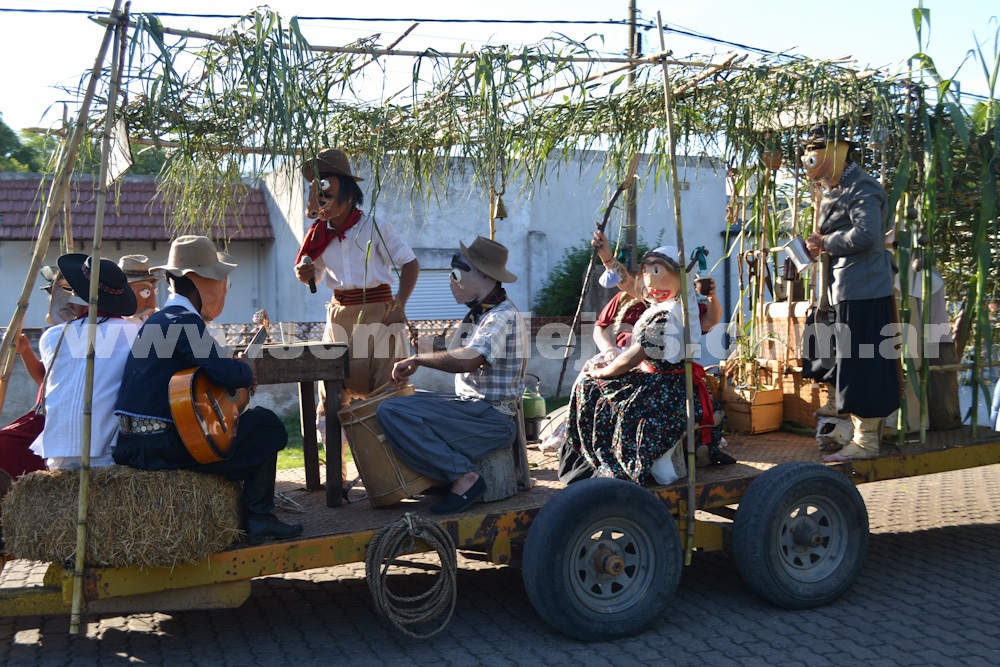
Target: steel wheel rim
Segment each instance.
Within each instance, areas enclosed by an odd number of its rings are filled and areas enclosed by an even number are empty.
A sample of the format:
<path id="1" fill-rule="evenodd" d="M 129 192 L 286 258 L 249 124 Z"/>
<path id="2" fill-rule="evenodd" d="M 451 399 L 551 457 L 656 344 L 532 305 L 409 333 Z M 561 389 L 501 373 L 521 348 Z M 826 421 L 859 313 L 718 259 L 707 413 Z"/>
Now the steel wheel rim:
<path id="1" fill-rule="evenodd" d="M 653 582 L 655 557 L 652 537 L 647 530 L 638 524 L 624 517 L 617 517 L 613 520 L 603 520 L 595 522 L 582 532 L 573 545 L 565 572 L 569 584 L 568 588 L 582 605 L 594 611 L 611 614 L 630 608 L 645 596 Z M 621 573 L 615 574 L 601 571 L 595 561 L 600 559 L 602 554 L 622 559 Z"/>
<path id="2" fill-rule="evenodd" d="M 838 569 L 845 557 L 848 540 L 848 528 L 845 515 L 834 501 L 824 496 L 808 496 L 795 502 L 781 518 L 776 531 L 776 541 L 778 561 L 783 571 L 795 580 L 805 583 L 814 583 L 826 579 Z M 804 534 L 810 538 L 803 544 Z"/>

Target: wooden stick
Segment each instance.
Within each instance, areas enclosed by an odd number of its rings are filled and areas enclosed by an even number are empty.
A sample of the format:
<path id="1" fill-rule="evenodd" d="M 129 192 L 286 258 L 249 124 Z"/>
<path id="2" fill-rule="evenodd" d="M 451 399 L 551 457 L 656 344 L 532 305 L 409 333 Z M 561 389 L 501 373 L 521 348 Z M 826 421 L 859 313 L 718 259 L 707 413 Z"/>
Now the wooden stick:
<path id="1" fill-rule="evenodd" d="M 88 333 L 83 406 L 80 482 L 77 522 L 77 533 L 70 626 L 70 634 L 79 634 L 83 586 L 83 572 L 85 565 L 90 472 L 90 460 L 94 372 L 100 269 L 103 223 L 107 194 L 106 182 L 111 148 L 111 136 L 114 124 L 114 112 L 120 78 L 119 63 L 119 49 L 112 49 L 111 67 L 112 77 L 109 89 L 109 111 L 106 115 L 102 151 L 100 177 L 100 187 L 96 204 L 94 234 L 91 257 L 89 294 Z M 124 26 L 118 25 L 108 29 L 124 41 Z M 116 0 L 112 15 L 116 13 L 120 0 Z M 99 61 L 103 62 L 104 48 Z"/>
<path id="2" fill-rule="evenodd" d="M 584 302 L 589 289 L 597 252 L 595 247 L 592 251 L 585 276 L 578 305 L 569 331 L 560 373 L 557 384 L 556 393 L 557 399 L 561 394 L 561 390 L 576 328 L 579 324 Z M 597 224 L 597 229 L 603 233 L 615 204 L 620 195 L 632 185 L 639 162 L 639 155 L 635 154 L 631 158 L 626 176 L 610 199 L 601 222 Z"/>
<path id="3" fill-rule="evenodd" d="M 689 323 L 692 315 L 689 311 L 688 297 L 689 291 L 687 272 L 682 266 L 680 277 L 680 287 L 681 297 L 687 421 L 687 476 L 686 541 L 684 555 L 684 563 L 690 565 L 694 547 L 696 499 L 696 450 L 697 444 L 695 439 L 693 371 L 690 355 L 691 339 Z M 676 155 L 676 138 L 673 125 L 673 106 L 671 84 L 666 62 L 662 66 L 665 111 L 667 127 L 671 185 L 678 250 L 682 259 L 686 257 L 684 245 L 680 195 Z M 665 49 L 661 15 L 658 10 L 657 23 L 661 51 Z"/>

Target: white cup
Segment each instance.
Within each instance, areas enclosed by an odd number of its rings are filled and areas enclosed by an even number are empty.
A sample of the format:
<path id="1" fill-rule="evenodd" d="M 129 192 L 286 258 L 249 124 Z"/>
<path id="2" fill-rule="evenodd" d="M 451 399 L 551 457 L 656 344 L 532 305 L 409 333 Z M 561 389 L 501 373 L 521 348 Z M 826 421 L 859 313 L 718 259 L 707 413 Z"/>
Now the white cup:
<path id="1" fill-rule="evenodd" d="M 295 322 L 280 322 L 279 325 L 282 342 L 285 345 L 289 345 L 295 342 L 296 338 L 296 326 Z"/>

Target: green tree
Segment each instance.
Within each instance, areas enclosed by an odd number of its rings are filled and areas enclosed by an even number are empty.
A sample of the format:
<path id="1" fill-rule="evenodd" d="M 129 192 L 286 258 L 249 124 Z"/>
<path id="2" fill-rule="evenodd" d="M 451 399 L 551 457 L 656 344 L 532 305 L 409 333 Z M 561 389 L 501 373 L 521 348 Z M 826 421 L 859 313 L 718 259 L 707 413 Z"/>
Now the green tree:
<path id="1" fill-rule="evenodd" d="M 16 133 L 4 123 L 0 113 L 0 171 L 29 172 L 39 170 L 41 165 L 38 154 L 30 147 L 23 144 Z"/>
<path id="2" fill-rule="evenodd" d="M 583 284 L 583 278 L 593 251 L 588 240 L 579 245 L 567 249 L 559 262 L 550 271 L 535 301 L 534 310 L 536 315 L 544 317 L 569 317 L 575 314 Z M 640 257 L 650 249 L 640 243 L 636 251 L 636 256 Z M 619 259 L 624 261 L 628 259 L 619 252 Z"/>
<path id="3" fill-rule="evenodd" d="M 131 175 L 157 175 L 168 158 L 166 150 L 158 148 L 133 144 L 131 147 L 135 163 L 127 173 Z M 98 175 L 100 170 L 101 137 L 87 133 L 80 147 L 74 171 L 79 174 Z M 30 147 L 39 157 L 38 162 L 42 165 L 48 164 L 54 157 L 59 147 L 60 141 L 55 135 L 26 134 L 23 139 L 24 145 Z"/>

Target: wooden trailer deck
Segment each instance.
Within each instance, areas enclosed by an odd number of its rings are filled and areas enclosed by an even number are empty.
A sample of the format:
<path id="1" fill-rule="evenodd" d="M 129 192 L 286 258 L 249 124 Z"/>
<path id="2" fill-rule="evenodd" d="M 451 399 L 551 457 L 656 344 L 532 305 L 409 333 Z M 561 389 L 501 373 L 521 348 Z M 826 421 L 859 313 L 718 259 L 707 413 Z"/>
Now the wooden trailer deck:
<path id="1" fill-rule="evenodd" d="M 218 606 L 236 607 L 249 595 L 251 578 L 363 561 L 369 543 L 377 531 L 399 519 L 409 512 L 441 521 L 460 549 L 479 551 L 496 564 L 512 563 L 538 510 L 564 486 L 556 478 L 556 455 L 528 450 L 534 487 L 502 501 L 479 504 L 461 514 L 438 518 L 429 511 L 435 497 L 423 497 L 383 508 L 372 508 L 360 483 L 350 492 L 350 502 L 340 507 L 327 507 L 325 491 L 307 491 L 304 469 L 280 470 L 276 489 L 303 507 L 301 512 L 280 511 L 283 520 L 304 523 L 305 533 L 298 539 L 255 546 L 237 545 L 196 564 L 167 568 L 87 568 L 84 575 L 84 598 L 89 612 L 163 610 Z M 882 456 L 875 460 L 833 465 L 857 483 L 876 481 L 1000 463 L 1000 434 L 982 427 L 974 440 L 968 427 L 952 431 L 929 433 L 927 443 L 910 442 L 902 448 L 884 444 Z M 763 472 L 783 462 L 804 461 L 821 462 L 814 438 L 780 431 L 756 436 L 727 435 L 730 453 L 738 459 L 737 465 L 697 470 L 696 508 L 731 517 L 729 506 L 738 504 L 751 483 Z M 19 589 L 4 586 L 0 575 L 0 616 L 67 612 L 73 589 L 71 572 L 52 563 L 40 585 Z M 680 481 L 669 486 L 648 487 L 683 524 L 687 498 L 686 482 Z M 722 547 L 722 528 L 700 520 L 696 524 L 696 548 L 715 549 Z"/>
<path id="2" fill-rule="evenodd" d="M 557 455 L 528 448 L 534 488 L 504 500 L 479 504 L 460 515 L 437 517 L 429 509 L 438 499 L 432 496 L 423 496 L 387 507 L 375 508 L 367 501 L 362 481 L 351 490 L 350 502 L 339 508 L 327 508 L 324 493 L 306 491 L 303 469 L 279 470 L 277 489 L 302 506 L 306 510 L 302 514 L 282 513 L 283 520 L 303 523 L 306 531 L 300 540 L 373 532 L 410 512 L 452 523 L 474 515 L 532 514 L 565 485 L 557 480 Z M 883 455 L 877 460 L 832 465 L 848 474 L 859 483 L 1000 463 L 1000 434 L 982 427 L 973 441 L 969 426 L 954 431 L 930 432 L 926 443 L 910 442 L 903 446 L 883 444 Z M 739 462 L 733 466 L 697 469 L 698 509 L 707 509 L 738 503 L 740 495 L 758 475 L 777 464 L 788 461 L 822 461 L 814 438 L 781 431 L 757 435 L 727 434 L 728 450 Z M 678 504 L 686 499 L 686 480 L 671 485 L 647 487 L 667 503 L 673 513 L 678 511 Z"/>

